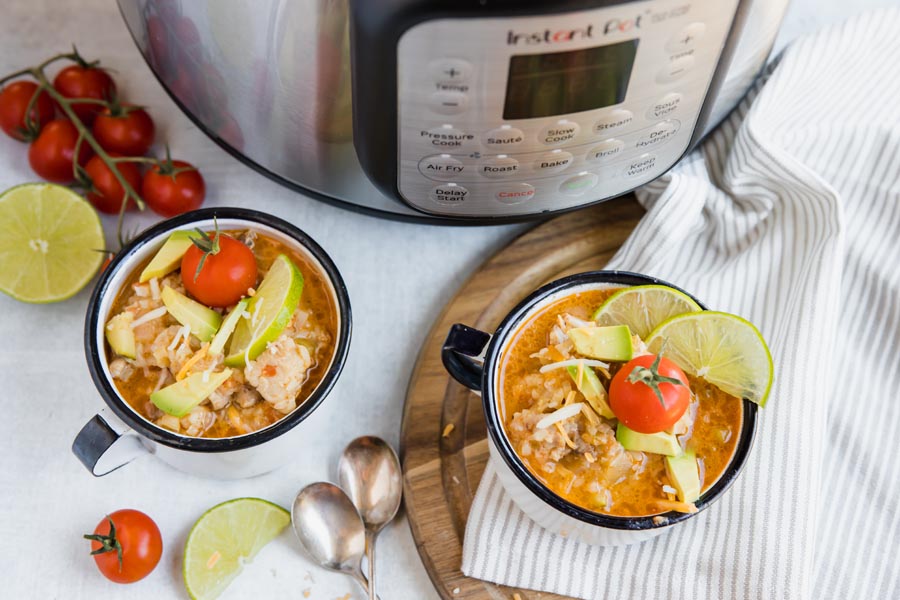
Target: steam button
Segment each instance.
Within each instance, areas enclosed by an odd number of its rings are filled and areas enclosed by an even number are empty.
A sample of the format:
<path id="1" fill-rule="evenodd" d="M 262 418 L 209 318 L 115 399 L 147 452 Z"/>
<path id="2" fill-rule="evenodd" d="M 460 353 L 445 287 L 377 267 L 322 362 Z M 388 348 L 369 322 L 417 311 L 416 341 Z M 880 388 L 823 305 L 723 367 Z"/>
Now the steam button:
<path id="1" fill-rule="evenodd" d="M 467 94 L 457 91 L 438 91 L 431 94 L 430 104 L 431 110 L 437 113 L 447 115 L 458 114 L 463 112 L 467 109 L 469 101 Z"/>
<path id="2" fill-rule="evenodd" d="M 428 178 L 439 180 L 449 180 L 459 178 L 465 171 L 465 166 L 462 162 L 448 154 L 441 154 L 427 157 L 422 159 L 419 164 L 419 171 Z"/>
<path id="3" fill-rule="evenodd" d="M 470 193 L 466 188 L 455 183 L 448 183 L 446 184 L 437 186 L 432 189 L 429 195 L 430 199 L 435 202 L 444 205 L 459 205 L 466 201 Z"/>
<path id="4" fill-rule="evenodd" d="M 616 109 L 604 115 L 597 120 L 594 125 L 594 133 L 604 135 L 621 129 L 633 122 L 633 112 L 623 109 Z"/>
<path id="5" fill-rule="evenodd" d="M 561 120 L 554 124 L 546 127 L 539 133 L 539 141 L 546 145 L 559 145 L 574 140 L 580 131 L 580 127 L 577 123 L 566 120 Z"/>

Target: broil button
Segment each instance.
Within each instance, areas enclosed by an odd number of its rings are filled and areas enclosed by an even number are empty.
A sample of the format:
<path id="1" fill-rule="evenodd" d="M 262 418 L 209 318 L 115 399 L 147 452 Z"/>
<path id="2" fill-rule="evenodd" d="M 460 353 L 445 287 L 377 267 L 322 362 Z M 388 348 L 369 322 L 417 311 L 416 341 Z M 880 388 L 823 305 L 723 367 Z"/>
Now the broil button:
<path id="1" fill-rule="evenodd" d="M 624 142 L 618 139 L 610 138 L 599 143 L 590 149 L 586 156 L 587 160 L 592 161 L 607 161 L 617 157 L 621 152 L 624 146 Z"/>

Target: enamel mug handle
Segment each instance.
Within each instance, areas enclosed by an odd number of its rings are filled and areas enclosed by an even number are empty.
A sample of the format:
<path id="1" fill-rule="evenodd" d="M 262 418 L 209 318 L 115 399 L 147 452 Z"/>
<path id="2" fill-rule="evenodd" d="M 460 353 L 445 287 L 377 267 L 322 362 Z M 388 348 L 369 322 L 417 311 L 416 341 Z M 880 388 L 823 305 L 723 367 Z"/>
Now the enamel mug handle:
<path id="1" fill-rule="evenodd" d="M 103 410 L 88 421 L 77 435 L 72 445 L 72 451 L 79 460 L 94 476 L 99 477 L 107 474 L 130 462 L 138 456 L 149 452 L 141 443 L 137 435 L 120 420 L 108 411 Z"/>
<path id="2" fill-rule="evenodd" d="M 484 353 L 492 335 L 462 324 L 453 324 L 442 348 L 442 361 L 446 370 L 456 381 L 472 390 L 480 392 L 482 387 L 482 381 Z"/>

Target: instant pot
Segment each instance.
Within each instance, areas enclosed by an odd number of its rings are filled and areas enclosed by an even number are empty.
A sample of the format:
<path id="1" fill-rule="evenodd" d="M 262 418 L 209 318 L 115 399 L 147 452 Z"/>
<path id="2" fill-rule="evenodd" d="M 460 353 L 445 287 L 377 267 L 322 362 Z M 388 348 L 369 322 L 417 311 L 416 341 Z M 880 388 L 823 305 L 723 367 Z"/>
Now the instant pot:
<path id="1" fill-rule="evenodd" d="M 766 61 L 788 0 L 647 0 L 638 2 L 593 0 L 211 0 L 117 0 L 140 51 L 172 97 L 203 130 L 241 160 L 282 183 L 326 201 L 401 218 L 479 222 L 522 220 L 574 209 L 621 195 L 665 173 L 739 102 Z"/>

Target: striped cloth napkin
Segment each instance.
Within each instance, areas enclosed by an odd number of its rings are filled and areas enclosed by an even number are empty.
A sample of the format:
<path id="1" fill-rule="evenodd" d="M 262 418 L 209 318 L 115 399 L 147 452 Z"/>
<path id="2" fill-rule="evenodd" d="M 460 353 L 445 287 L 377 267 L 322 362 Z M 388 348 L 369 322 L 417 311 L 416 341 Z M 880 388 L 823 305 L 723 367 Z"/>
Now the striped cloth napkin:
<path id="1" fill-rule="evenodd" d="M 675 170 L 642 190 L 638 197 L 649 212 L 608 266 L 655 275 L 691 291 L 713 308 L 743 315 L 761 327 L 775 357 L 776 379 L 749 462 L 733 488 L 703 514 L 644 544 L 613 548 L 591 547 L 542 531 L 512 504 L 489 465 L 477 493 L 467 525 L 462 570 L 468 577 L 588 599 L 712 598 L 797 599 L 900 598 L 900 304 L 900 10 L 891 9 L 861 16 L 794 43 L 729 119 Z"/>

